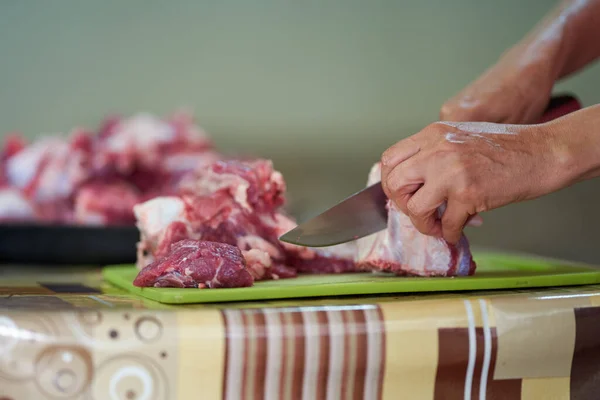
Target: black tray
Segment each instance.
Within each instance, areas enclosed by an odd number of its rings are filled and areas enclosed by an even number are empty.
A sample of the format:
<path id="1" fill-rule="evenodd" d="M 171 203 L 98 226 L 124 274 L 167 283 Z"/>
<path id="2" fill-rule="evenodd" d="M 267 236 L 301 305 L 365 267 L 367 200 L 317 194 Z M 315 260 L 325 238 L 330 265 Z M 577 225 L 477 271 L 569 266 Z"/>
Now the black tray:
<path id="1" fill-rule="evenodd" d="M 82 226 L 19 224 L 0 224 L 0 263 L 25 264 L 38 264 L 101 265 L 136 262 L 136 244 L 139 238 L 138 229 L 134 226 L 118 226 L 100 227 Z"/>

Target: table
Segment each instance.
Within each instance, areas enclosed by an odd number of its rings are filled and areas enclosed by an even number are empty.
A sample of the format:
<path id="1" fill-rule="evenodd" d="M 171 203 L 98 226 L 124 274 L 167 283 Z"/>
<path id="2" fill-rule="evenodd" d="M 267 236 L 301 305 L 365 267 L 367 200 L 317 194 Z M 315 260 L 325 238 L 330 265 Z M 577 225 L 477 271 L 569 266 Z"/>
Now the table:
<path id="1" fill-rule="evenodd" d="M 600 285 L 533 290 L 293 300 L 264 302 L 170 306 L 135 297 L 102 281 L 99 268 L 37 268 L 0 267 L 0 399 L 201 399 L 468 399 L 570 399 L 596 398 L 600 390 Z"/>

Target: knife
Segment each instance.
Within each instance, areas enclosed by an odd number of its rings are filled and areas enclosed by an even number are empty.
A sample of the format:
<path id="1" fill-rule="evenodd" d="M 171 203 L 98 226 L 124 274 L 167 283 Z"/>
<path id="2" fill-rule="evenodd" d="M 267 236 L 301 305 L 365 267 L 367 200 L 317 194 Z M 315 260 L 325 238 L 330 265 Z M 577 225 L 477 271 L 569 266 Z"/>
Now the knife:
<path id="1" fill-rule="evenodd" d="M 284 234 L 278 239 L 284 242 L 309 247 L 325 247 L 344 243 L 354 240 L 379 232 L 387 227 L 387 212 L 386 207 L 387 199 L 380 182 L 379 182 L 348 197 L 341 202 Z M 581 104 L 574 96 L 568 95 L 552 97 L 539 123 L 550 121 L 582 108 Z"/>

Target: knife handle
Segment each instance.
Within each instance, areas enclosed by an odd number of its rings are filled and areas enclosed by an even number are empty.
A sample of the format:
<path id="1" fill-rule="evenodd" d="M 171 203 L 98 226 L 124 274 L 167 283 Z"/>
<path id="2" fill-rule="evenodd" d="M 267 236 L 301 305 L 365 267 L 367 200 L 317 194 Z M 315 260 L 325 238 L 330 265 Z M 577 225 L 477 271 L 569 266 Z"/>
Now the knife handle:
<path id="1" fill-rule="evenodd" d="M 569 94 L 565 94 L 563 95 L 553 96 L 550 100 L 548 105 L 544 113 L 540 119 L 538 123 L 542 123 L 550 121 L 561 117 L 570 113 L 578 110 L 582 108 L 580 101 L 574 96 Z"/>

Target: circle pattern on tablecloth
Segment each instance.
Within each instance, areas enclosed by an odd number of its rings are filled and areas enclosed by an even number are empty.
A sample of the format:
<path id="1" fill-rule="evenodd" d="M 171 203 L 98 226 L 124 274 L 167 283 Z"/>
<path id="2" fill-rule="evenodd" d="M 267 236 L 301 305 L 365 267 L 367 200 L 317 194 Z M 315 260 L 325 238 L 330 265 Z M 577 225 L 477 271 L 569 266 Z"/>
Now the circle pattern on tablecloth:
<path id="1" fill-rule="evenodd" d="M 168 392 L 167 381 L 162 370 L 151 360 L 144 357 L 133 355 L 124 355 L 106 360 L 98 369 L 93 384 L 93 398 L 97 399 L 118 400 L 164 400 L 168 399 Z"/>

